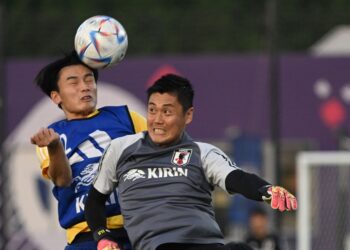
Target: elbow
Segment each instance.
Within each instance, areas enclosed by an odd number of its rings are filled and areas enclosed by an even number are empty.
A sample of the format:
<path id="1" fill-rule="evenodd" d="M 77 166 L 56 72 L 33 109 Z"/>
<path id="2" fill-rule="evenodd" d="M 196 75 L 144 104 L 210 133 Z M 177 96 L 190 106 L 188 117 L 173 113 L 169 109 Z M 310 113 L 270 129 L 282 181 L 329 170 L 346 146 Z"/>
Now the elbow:
<path id="1" fill-rule="evenodd" d="M 63 180 L 61 181 L 59 181 L 55 182 L 55 185 L 59 187 L 69 187 L 71 185 L 71 181 L 67 181 Z"/>
<path id="2" fill-rule="evenodd" d="M 50 178 L 55 185 L 55 186 L 62 187 L 68 187 L 71 185 L 72 181 L 72 173 L 70 169 L 67 171 L 54 171 L 53 172 L 54 168 L 49 168 L 48 174 Z"/>
<path id="3" fill-rule="evenodd" d="M 57 186 L 60 187 L 69 187 L 71 185 L 72 181 L 72 177 L 71 176 L 67 176 L 65 177 L 60 177 L 52 178 L 53 183 Z"/>

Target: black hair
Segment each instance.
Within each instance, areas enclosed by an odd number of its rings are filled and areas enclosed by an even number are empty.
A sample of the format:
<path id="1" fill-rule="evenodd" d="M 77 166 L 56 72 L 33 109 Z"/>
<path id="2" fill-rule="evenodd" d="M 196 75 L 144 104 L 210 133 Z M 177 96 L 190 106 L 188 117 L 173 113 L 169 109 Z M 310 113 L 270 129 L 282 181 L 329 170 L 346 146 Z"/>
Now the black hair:
<path id="1" fill-rule="evenodd" d="M 98 70 L 90 67 L 82 62 L 76 52 L 73 50 L 71 53 L 67 54 L 63 57 L 47 65 L 43 68 L 40 71 L 37 75 L 35 79 L 35 83 L 39 86 L 44 93 L 50 97 L 51 91 L 59 91 L 57 81 L 58 83 L 59 73 L 61 69 L 67 66 L 73 65 L 77 65 L 81 64 L 88 68 L 93 72 L 95 80 L 97 83 L 98 75 Z"/>
<path id="2" fill-rule="evenodd" d="M 155 81 L 153 85 L 147 89 L 148 101 L 152 94 L 157 93 L 171 93 L 176 95 L 179 102 L 182 106 L 185 113 L 189 108 L 193 107 L 194 90 L 189 80 L 185 78 L 178 75 L 172 74 L 167 74 L 162 76 L 162 77 Z"/>

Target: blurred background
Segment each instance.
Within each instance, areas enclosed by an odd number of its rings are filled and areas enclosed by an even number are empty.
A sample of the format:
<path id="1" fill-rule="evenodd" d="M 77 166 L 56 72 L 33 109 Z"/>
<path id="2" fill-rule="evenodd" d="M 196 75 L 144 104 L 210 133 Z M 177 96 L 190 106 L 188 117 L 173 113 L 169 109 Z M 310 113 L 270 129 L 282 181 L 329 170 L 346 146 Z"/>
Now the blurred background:
<path id="1" fill-rule="evenodd" d="M 34 76 L 47 63 L 73 48 L 74 35 L 78 27 L 85 19 L 100 14 L 112 16 L 122 23 L 128 33 L 129 45 L 126 58 L 119 64 L 100 71 L 99 105 L 126 103 L 133 109 L 145 115 L 145 90 L 158 76 L 170 72 L 180 74 L 192 80 L 196 93 L 194 122 L 187 128 L 194 138 L 212 143 L 223 149 L 244 170 L 256 173 L 273 183 L 283 186 L 298 196 L 303 191 L 298 186 L 297 157 L 300 152 L 307 151 L 348 151 L 350 147 L 349 133 L 350 125 L 350 0 L 291 0 L 287 1 L 267 0 L 261 1 L 233 0 L 157 0 L 101 1 L 1 0 L 0 5 L 0 135 L 2 146 L 0 177 L 0 249 L 64 249 L 64 231 L 59 228 L 55 201 L 52 197 L 50 183 L 42 180 L 34 146 L 29 143 L 30 136 L 40 128 L 62 117 L 61 111 L 45 97 L 33 83 Z M 251 233 L 251 214 L 258 209 L 267 212 L 266 230 L 279 238 L 280 249 L 298 249 L 298 228 L 309 227 L 309 249 L 350 249 L 349 170 L 339 170 L 337 162 L 324 168 L 319 168 L 303 181 L 312 187 L 312 197 L 307 201 L 310 220 L 297 224 L 297 213 L 281 213 L 270 210 L 268 205 L 249 201 L 239 196 L 228 196 L 220 190 L 215 190 L 214 203 L 218 220 L 227 241 L 245 240 Z M 277 249 L 270 245 L 260 249 Z"/>

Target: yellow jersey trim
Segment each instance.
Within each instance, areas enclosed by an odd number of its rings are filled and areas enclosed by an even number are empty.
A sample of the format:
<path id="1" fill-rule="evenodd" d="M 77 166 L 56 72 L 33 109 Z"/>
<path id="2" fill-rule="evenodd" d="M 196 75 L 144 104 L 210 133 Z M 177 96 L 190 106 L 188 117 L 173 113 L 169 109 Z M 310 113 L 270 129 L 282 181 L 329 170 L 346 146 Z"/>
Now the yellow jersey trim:
<path id="1" fill-rule="evenodd" d="M 36 149 L 36 153 L 38 158 L 40 162 L 41 172 L 42 170 L 42 176 L 46 178 L 46 179 L 50 179 L 50 178 L 48 174 L 49 163 L 50 163 L 49 155 L 47 147 L 38 147 L 37 145 Z"/>
<path id="2" fill-rule="evenodd" d="M 67 229 L 66 232 L 67 241 L 69 244 L 72 243 L 76 236 L 80 233 L 87 232 L 91 231 L 89 227 L 88 226 L 86 221 L 82 222 L 81 222 Z M 116 215 L 108 218 L 107 219 L 107 228 L 109 229 L 113 229 L 122 228 L 124 223 L 124 221 L 122 215 Z"/>
<path id="3" fill-rule="evenodd" d="M 147 130 L 147 123 L 145 118 L 141 115 L 136 112 L 132 111 L 130 111 L 130 115 L 135 129 L 135 133 L 138 133 Z"/>
<path id="4" fill-rule="evenodd" d="M 95 111 L 88 115 L 86 118 L 89 118 L 96 115 L 100 112 L 99 110 L 95 110 Z"/>

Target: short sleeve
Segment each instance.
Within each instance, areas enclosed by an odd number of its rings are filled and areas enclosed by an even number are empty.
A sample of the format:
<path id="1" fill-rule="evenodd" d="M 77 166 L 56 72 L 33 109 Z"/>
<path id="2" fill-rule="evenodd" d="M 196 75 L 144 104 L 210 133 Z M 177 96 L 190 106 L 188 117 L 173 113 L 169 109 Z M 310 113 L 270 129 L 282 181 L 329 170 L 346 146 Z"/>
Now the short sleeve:
<path id="1" fill-rule="evenodd" d="M 138 133 L 147 130 L 147 125 L 146 120 L 143 116 L 136 112 L 132 111 L 130 111 L 130 115 L 135 129 L 135 133 Z"/>
<path id="2" fill-rule="evenodd" d="M 38 158 L 40 162 L 41 172 L 42 172 L 42 176 L 47 179 L 50 179 L 49 174 L 48 176 L 48 172 L 50 161 L 50 160 L 47 147 L 40 147 L 36 146 L 36 153 Z"/>
<path id="3" fill-rule="evenodd" d="M 118 153 L 116 149 L 118 149 L 118 141 L 114 139 L 105 151 L 99 163 L 98 171 L 96 177 L 94 181 L 94 188 L 100 192 L 100 193 L 107 194 L 111 193 L 115 186 L 117 185 L 116 170 L 117 163 Z"/>
<path id="4" fill-rule="evenodd" d="M 226 187 L 225 182 L 227 175 L 233 171 L 239 169 L 236 165 L 223 151 L 216 147 L 210 144 L 204 143 L 196 143 L 199 145 L 201 152 L 201 158 L 204 172 L 209 183 L 214 186 L 218 186 L 226 191 Z"/>

